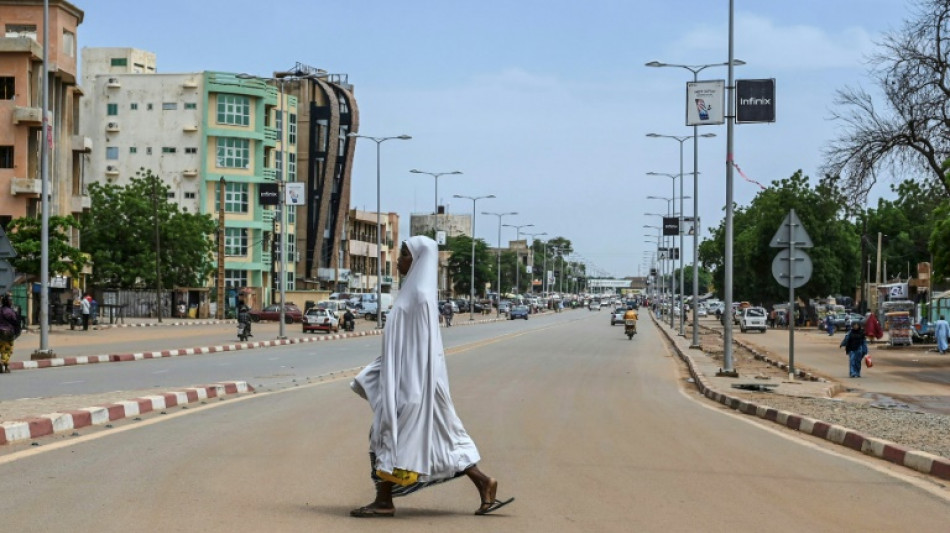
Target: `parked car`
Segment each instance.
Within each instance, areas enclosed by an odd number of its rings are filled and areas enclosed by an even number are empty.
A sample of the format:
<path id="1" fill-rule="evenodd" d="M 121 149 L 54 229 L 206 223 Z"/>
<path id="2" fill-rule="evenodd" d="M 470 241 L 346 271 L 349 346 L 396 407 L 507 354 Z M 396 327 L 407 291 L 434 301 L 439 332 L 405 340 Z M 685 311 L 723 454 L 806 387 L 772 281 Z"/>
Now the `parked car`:
<path id="1" fill-rule="evenodd" d="M 529 311 L 528 307 L 524 305 L 517 305 L 512 307 L 509 313 L 509 320 L 521 319 L 528 320 Z"/>
<path id="2" fill-rule="evenodd" d="M 740 331 L 744 333 L 750 330 L 758 330 L 764 333 L 767 329 L 767 314 L 764 308 L 760 307 L 748 307 L 739 310 L 738 316 Z"/>
<path id="3" fill-rule="evenodd" d="M 451 304 L 453 314 L 457 314 L 461 311 L 455 300 L 440 300 L 438 303 L 440 313 L 447 301 Z"/>
<path id="4" fill-rule="evenodd" d="M 250 310 L 249 314 L 252 321 L 257 322 L 264 320 L 280 321 L 280 304 L 267 306 L 260 310 Z M 288 302 L 284 307 L 285 323 L 289 324 L 302 321 L 303 312 L 294 304 Z"/>
<path id="5" fill-rule="evenodd" d="M 469 301 L 465 299 L 454 299 L 453 301 L 457 308 L 459 313 L 466 313 L 470 312 L 470 308 Z"/>
<path id="6" fill-rule="evenodd" d="M 321 307 L 315 307 L 310 309 L 303 315 L 302 322 L 303 332 L 322 331 L 329 333 L 339 331 L 339 319 L 334 311 Z"/>
<path id="7" fill-rule="evenodd" d="M 835 327 L 838 331 L 850 329 L 850 324 L 856 322 L 860 324 L 863 329 L 866 317 L 863 315 L 856 313 L 837 313 L 834 319 Z"/>
<path id="8" fill-rule="evenodd" d="M 704 317 L 708 316 L 708 311 L 705 305 L 698 305 L 696 309 L 697 316 L 700 317 Z"/>
<path id="9" fill-rule="evenodd" d="M 610 322 L 611 326 L 618 324 L 624 324 L 624 316 L 627 309 L 624 307 L 617 307 L 611 314 Z"/>

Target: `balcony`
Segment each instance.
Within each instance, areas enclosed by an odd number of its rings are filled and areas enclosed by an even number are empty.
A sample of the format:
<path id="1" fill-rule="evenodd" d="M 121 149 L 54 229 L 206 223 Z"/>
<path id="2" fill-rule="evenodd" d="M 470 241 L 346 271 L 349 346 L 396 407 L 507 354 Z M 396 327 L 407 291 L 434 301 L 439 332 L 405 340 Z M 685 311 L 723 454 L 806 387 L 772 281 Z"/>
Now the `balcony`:
<path id="1" fill-rule="evenodd" d="M 277 169 L 270 167 L 265 167 L 263 170 L 263 176 L 265 180 L 272 181 L 276 181 L 277 177 Z"/>
<path id="2" fill-rule="evenodd" d="M 15 106 L 13 116 L 13 123 L 17 125 L 38 126 L 42 126 L 42 111 L 40 107 L 35 107 Z"/>
<path id="3" fill-rule="evenodd" d="M 42 182 L 40 179 L 26 178 L 13 178 L 11 181 L 11 195 L 23 195 L 37 198 L 41 196 L 42 188 Z"/>
<path id="4" fill-rule="evenodd" d="M 89 153 L 92 151 L 93 145 L 92 140 L 88 137 L 80 135 L 72 135 L 71 138 L 72 152 L 78 152 Z"/>
<path id="5" fill-rule="evenodd" d="M 278 138 L 278 129 L 271 127 L 264 127 L 264 140 L 265 146 L 269 146 L 271 147 L 276 146 L 276 142 Z"/>
<path id="6" fill-rule="evenodd" d="M 71 213 L 81 213 L 91 208 L 91 198 L 88 196 L 82 195 L 84 196 L 71 196 Z"/>

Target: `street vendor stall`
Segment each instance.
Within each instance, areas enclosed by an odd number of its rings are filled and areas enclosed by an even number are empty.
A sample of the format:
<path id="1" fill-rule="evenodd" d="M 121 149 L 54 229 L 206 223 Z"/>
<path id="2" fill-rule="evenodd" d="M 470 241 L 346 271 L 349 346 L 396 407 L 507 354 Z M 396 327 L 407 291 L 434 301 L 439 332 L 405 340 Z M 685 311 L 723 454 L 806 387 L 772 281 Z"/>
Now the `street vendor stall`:
<path id="1" fill-rule="evenodd" d="M 912 337 L 913 333 L 909 313 L 905 311 L 891 312 L 885 314 L 885 321 L 884 328 L 889 334 L 889 343 L 891 346 L 912 345 Z"/>

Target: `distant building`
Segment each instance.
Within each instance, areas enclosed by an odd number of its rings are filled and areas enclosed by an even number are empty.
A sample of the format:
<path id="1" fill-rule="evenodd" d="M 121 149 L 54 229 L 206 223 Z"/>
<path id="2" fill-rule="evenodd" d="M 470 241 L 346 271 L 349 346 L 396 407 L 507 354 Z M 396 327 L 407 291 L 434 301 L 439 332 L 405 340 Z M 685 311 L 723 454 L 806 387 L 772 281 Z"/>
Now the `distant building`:
<path id="1" fill-rule="evenodd" d="M 472 232 L 472 215 L 442 214 L 410 214 L 410 230 L 411 236 L 434 234 L 436 230 L 446 231 L 447 237 L 457 237 L 462 235 L 471 236 Z"/>
<path id="2" fill-rule="evenodd" d="M 374 292 L 376 287 L 378 258 L 377 257 L 377 213 L 352 209 L 347 219 L 347 250 L 345 267 L 333 275 L 346 280 L 346 288 L 348 292 Z M 382 271 L 381 292 L 388 293 L 393 291 L 397 273 L 395 264 L 399 254 L 400 239 L 398 234 L 399 218 L 396 213 L 381 213 Z"/>

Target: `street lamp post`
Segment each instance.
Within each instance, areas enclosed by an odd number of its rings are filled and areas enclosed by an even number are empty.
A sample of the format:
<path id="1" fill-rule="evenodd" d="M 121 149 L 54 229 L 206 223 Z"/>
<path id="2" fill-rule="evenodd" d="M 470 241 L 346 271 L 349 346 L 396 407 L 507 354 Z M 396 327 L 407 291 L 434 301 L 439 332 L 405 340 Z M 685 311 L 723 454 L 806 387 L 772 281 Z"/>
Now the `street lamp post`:
<path id="1" fill-rule="evenodd" d="M 381 212 L 380 187 L 381 183 L 380 168 L 380 147 L 383 142 L 390 140 L 408 140 L 412 137 L 405 134 L 397 136 L 383 137 L 376 137 L 361 135 L 356 132 L 350 132 L 347 137 L 368 139 L 376 143 L 376 191 L 377 207 L 376 205 L 377 219 L 377 268 L 376 291 L 376 302 L 377 308 L 376 312 L 377 324 L 377 328 L 382 328 L 382 312 L 383 314 L 381 295 L 382 263 L 381 244 Z"/>
<path id="2" fill-rule="evenodd" d="M 495 198 L 494 195 L 477 196 L 453 195 L 454 198 L 467 199 L 471 200 L 473 204 L 472 217 L 472 230 L 471 263 L 470 286 L 470 298 L 469 302 L 470 316 L 470 321 L 474 321 L 474 306 L 475 284 L 475 232 L 476 202 L 481 199 L 486 199 Z M 499 295 L 499 306 L 500 304 L 500 293 Z"/>
<path id="3" fill-rule="evenodd" d="M 683 166 L 683 143 L 692 137 L 695 141 L 695 133 L 691 136 L 679 136 L 663 135 L 655 133 L 649 133 L 646 137 L 673 139 L 679 143 L 680 169 L 679 173 L 680 183 L 680 203 L 678 223 L 679 243 L 680 253 L 683 254 L 683 215 L 684 211 L 683 202 L 683 183 L 684 179 Z M 680 336 L 685 336 L 685 284 L 682 254 L 680 260 L 680 287 L 681 301 L 680 328 L 679 332 Z M 693 317 L 693 344 L 698 346 L 698 319 L 695 312 L 696 300 L 698 296 L 698 281 L 694 284 L 692 301 L 694 310 Z M 698 176 L 698 170 L 694 168 L 694 192 L 693 196 L 694 204 L 693 208 L 694 228 L 698 220 L 697 190 L 696 183 Z M 699 280 L 696 276 L 697 263 L 696 259 L 697 251 L 696 243 L 698 236 L 694 234 L 693 261 L 694 280 Z M 715 137 L 715 133 L 705 133 L 701 137 Z"/>
<path id="4" fill-rule="evenodd" d="M 731 232 L 732 214 L 732 186 L 731 161 L 732 119 L 728 118 L 727 143 L 727 197 L 726 201 L 727 217 L 726 224 L 727 228 L 726 246 L 729 256 L 725 258 L 727 285 L 724 289 L 724 304 L 730 309 L 732 302 L 732 260 L 731 256 L 732 248 Z M 658 61 L 650 61 L 646 66 L 659 68 L 666 67 L 681 68 L 692 72 L 694 83 L 698 81 L 698 73 L 710 67 L 724 66 L 728 67 L 728 79 L 727 87 L 733 87 L 733 67 L 745 65 L 744 61 L 733 57 L 732 25 L 733 21 L 733 4 L 730 0 L 729 15 L 729 57 L 727 62 L 697 65 L 671 64 Z M 698 224 L 698 152 L 698 125 L 693 125 L 694 192 L 693 197 L 695 223 Z M 732 365 L 732 322 L 727 320 L 724 330 L 724 365 L 727 372 L 734 372 Z M 693 245 L 694 262 L 693 273 L 693 293 L 698 295 L 698 270 L 697 266 L 698 244 L 698 225 Z M 691 348 L 699 348 L 698 327 L 698 317 L 694 311 L 693 320 L 693 336 Z M 732 114 L 733 102 L 730 97 L 728 114 Z"/>
<path id="5" fill-rule="evenodd" d="M 671 236 L 670 259 L 670 264 L 671 268 L 670 272 L 671 284 L 671 298 L 675 299 L 676 292 L 675 279 L 676 260 L 673 252 L 676 250 L 675 236 Z M 673 205 L 676 199 L 675 193 L 671 198 L 655 196 L 647 196 L 646 199 L 658 199 L 668 202 L 668 212 L 670 217 L 677 215 Z M 673 319 L 674 319 L 673 307 L 671 301 L 671 307 L 670 328 L 675 327 Z M 671 174 L 649 173 L 647 175 L 659 175 L 669 177 L 676 176 Z M 683 287 L 681 282 L 680 287 L 680 298 L 682 306 Z M 682 257 L 680 254 L 680 269 L 682 275 Z"/>
<path id="6" fill-rule="evenodd" d="M 516 258 L 515 266 L 516 274 L 516 282 L 515 286 L 516 290 L 515 294 L 520 296 L 520 255 L 517 251 L 515 252 Z M 516 225 L 504 224 L 503 227 L 511 227 L 516 229 L 516 241 L 520 241 L 520 232 L 521 228 L 529 227 L 533 227 L 535 224 Z"/>
<path id="7" fill-rule="evenodd" d="M 663 239 L 662 233 L 662 226 L 649 225 L 645 225 L 642 227 L 649 229 L 654 229 L 658 230 L 656 241 L 657 249 L 657 262 L 659 262 L 659 281 L 655 285 L 655 294 L 658 293 L 659 299 L 663 300 L 663 294 L 666 288 L 663 279 L 666 273 L 666 260 L 661 253 L 661 239 Z M 663 215 L 651 213 L 644 213 L 649 216 L 659 216 L 662 220 Z M 672 304 L 670 308 L 672 315 Z"/>
<path id="8" fill-rule="evenodd" d="M 281 71 L 275 72 L 273 77 L 261 77 L 249 74 L 239 74 L 235 77 L 242 79 L 256 79 L 267 82 L 276 81 L 279 87 L 277 114 L 281 121 L 281 127 L 278 132 L 280 147 L 280 174 L 278 178 L 278 218 L 280 222 L 280 253 L 278 269 L 278 283 L 280 298 L 278 339 L 286 339 L 285 329 L 286 275 L 286 251 L 288 239 L 286 216 L 286 191 L 284 173 L 287 166 L 285 162 L 287 148 L 285 144 L 285 132 L 283 115 L 284 111 L 283 105 L 285 98 L 284 85 L 286 81 L 296 81 L 308 79 L 314 79 L 325 75 L 325 71 L 320 70 L 311 74 L 304 74 L 301 70 Z M 222 203 L 221 210 L 226 207 Z"/>
<path id="9" fill-rule="evenodd" d="M 459 175 L 463 173 L 457 170 L 448 172 L 430 172 L 411 168 L 410 173 L 430 175 L 434 178 L 435 186 L 435 198 L 433 216 L 435 217 L 434 230 L 437 234 L 440 229 L 439 224 L 440 219 L 438 205 L 438 178 L 445 175 Z M 441 257 L 437 263 L 437 284 L 439 292 L 439 297 L 441 298 L 445 289 L 443 281 L 441 262 Z"/>
<path id="10" fill-rule="evenodd" d="M 499 304 L 501 299 L 501 265 L 500 261 L 501 253 L 501 231 L 502 223 L 501 221 L 503 216 L 517 215 L 517 212 L 496 213 L 492 212 L 482 212 L 483 215 L 492 215 L 498 217 L 498 247 L 496 257 L 497 255 L 497 284 L 496 291 L 498 294 L 498 298 Z M 500 318 L 500 305 L 496 307 L 496 318 Z"/>
<path id="11" fill-rule="evenodd" d="M 537 236 L 546 236 L 548 232 L 531 233 L 527 233 L 527 232 L 524 234 L 532 237 L 532 248 L 533 246 L 533 242 Z M 532 293 L 533 291 L 533 269 L 532 271 Z M 533 263 L 532 265 L 532 270 L 533 268 Z"/>

